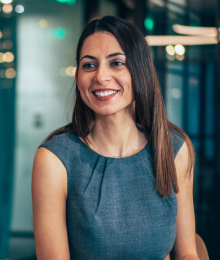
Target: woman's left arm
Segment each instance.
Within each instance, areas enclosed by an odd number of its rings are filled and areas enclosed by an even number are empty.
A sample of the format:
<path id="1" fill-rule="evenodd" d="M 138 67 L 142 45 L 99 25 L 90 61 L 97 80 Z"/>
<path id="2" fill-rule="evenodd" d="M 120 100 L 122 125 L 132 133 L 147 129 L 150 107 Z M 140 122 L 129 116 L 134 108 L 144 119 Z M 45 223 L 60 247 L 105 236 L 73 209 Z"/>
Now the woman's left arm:
<path id="1" fill-rule="evenodd" d="M 197 253 L 196 247 L 195 232 L 195 220 L 193 200 L 193 171 L 190 178 L 188 173 L 187 175 L 188 157 L 188 146 L 184 143 L 177 155 L 175 159 L 179 191 L 176 195 L 177 199 L 177 213 L 176 222 L 177 230 L 175 243 L 173 248 L 171 252 L 171 259 L 180 260 L 199 260 Z"/>

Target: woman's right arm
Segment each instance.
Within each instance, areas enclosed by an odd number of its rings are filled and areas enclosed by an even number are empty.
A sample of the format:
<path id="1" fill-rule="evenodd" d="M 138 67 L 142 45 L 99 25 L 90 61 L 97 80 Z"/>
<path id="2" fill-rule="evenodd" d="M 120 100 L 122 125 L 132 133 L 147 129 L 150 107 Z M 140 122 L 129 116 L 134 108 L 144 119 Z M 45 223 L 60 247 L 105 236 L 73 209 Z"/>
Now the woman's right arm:
<path id="1" fill-rule="evenodd" d="M 67 174 L 66 169 L 58 157 L 47 149 L 42 147 L 38 149 L 34 160 L 32 178 L 32 190 L 33 212 L 34 231 L 37 260 L 70 260 L 66 221 L 66 209 L 67 187 Z"/>

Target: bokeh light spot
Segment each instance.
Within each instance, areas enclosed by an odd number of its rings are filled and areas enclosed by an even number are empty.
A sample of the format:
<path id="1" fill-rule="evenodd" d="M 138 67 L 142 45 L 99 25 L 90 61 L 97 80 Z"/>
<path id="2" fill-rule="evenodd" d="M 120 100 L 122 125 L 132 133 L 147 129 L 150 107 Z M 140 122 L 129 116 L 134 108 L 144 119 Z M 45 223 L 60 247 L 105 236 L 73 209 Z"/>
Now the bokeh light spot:
<path id="1" fill-rule="evenodd" d="M 62 3 L 73 6 L 74 5 L 76 4 L 76 0 L 55 0 L 58 2 Z"/>
<path id="2" fill-rule="evenodd" d="M 171 94 L 174 98 L 179 99 L 182 95 L 181 90 L 176 88 L 172 89 L 171 90 Z"/>
<path id="3" fill-rule="evenodd" d="M 178 44 L 176 45 L 175 46 L 175 50 L 178 55 L 183 55 L 185 52 L 185 47 L 183 45 L 179 44 Z"/>
<path id="4" fill-rule="evenodd" d="M 178 59 L 180 61 L 184 60 L 185 56 L 184 58 L 184 55 L 180 55 L 176 54 L 175 57 L 176 55 L 176 59 Z"/>
<path id="5" fill-rule="evenodd" d="M 4 13 L 8 13 L 7 14 L 12 12 L 13 10 L 13 6 L 10 4 L 5 4 L 2 6 L 2 10 Z"/>
<path id="6" fill-rule="evenodd" d="M 39 26 L 43 28 L 46 28 L 48 24 L 47 21 L 48 20 L 42 19 L 39 21 Z"/>
<path id="7" fill-rule="evenodd" d="M 0 53 L 0 63 L 3 63 L 4 61 L 4 53 Z"/>
<path id="8" fill-rule="evenodd" d="M 13 1 L 11 0 L 2 0 L 0 1 L 4 4 L 9 4 Z"/>
<path id="9" fill-rule="evenodd" d="M 18 5 L 15 7 L 15 11 L 18 13 L 23 13 L 24 11 L 24 7 L 22 5 Z"/>
<path id="10" fill-rule="evenodd" d="M 12 62 L 14 60 L 14 56 L 13 53 L 9 52 L 6 52 L 4 55 L 4 60 L 7 62 Z"/>
<path id="11" fill-rule="evenodd" d="M 166 51 L 169 55 L 173 56 L 175 54 L 175 50 L 174 46 L 170 45 L 169 45 L 167 46 L 166 47 Z"/>
<path id="12" fill-rule="evenodd" d="M 71 66 L 67 68 L 66 69 L 65 71 L 68 76 L 73 77 L 75 76 L 76 67 Z"/>
<path id="13" fill-rule="evenodd" d="M 5 75 L 7 78 L 11 78 L 11 79 L 16 77 L 16 71 L 12 68 L 10 68 L 5 71 Z"/>
<path id="14" fill-rule="evenodd" d="M 152 18 L 149 17 L 145 19 L 144 22 L 145 28 L 148 30 L 152 30 L 154 26 L 154 22 Z"/>
<path id="15" fill-rule="evenodd" d="M 66 33 L 65 29 L 64 29 L 61 27 L 57 27 L 53 32 L 54 37 L 60 39 L 62 39 L 66 37 Z"/>

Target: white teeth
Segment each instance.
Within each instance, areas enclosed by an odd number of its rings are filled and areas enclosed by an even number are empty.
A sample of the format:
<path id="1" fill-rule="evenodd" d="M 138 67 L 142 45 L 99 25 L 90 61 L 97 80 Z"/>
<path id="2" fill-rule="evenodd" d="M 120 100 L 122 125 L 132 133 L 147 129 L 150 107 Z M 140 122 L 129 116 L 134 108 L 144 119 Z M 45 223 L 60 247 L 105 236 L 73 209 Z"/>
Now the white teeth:
<path id="1" fill-rule="evenodd" d="M 98 92 L 99 91 L 95 92 L 95 95 L 99 97 L 103 97 L 115 94 L 117 91 L 112 91 Z"/>

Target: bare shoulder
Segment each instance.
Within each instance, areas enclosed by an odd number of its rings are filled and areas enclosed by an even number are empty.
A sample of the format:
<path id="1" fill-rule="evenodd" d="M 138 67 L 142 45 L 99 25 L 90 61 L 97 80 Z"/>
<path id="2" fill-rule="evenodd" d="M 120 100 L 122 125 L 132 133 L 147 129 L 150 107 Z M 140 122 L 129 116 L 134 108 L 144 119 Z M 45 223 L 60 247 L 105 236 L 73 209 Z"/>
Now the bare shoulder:
<path id="1" fill-rule="evenodd" d="M 177 230 L 175 243 L 171 253 L 173 259 L 193 259 L 197 260 L 199 259 L 197 255 L 196 249 L 195 236 L 195 221 L 193 199 L 193 168 L 191 173 L 188 173 L 189 168 L 188 165 L 189 160 L 188 159 L 190 155 L 188 147 L 186 142 L 184 142 L 177 155 L 175 159 L 175 164 L 176 168 L 179 191 L 176 195 L 177 201 L 177 209 L 176 224 Z"/>
<path id="2" fill-rule="evenodd" d="M 175 164 L 177 173 L 177 177 L 180 183 L 181 182 L 185 180 L 188 179 L 188 180 L 192 178 L 193 172 L 191 174 L 187 173 L 188 168 L 189 156 L 189 150 L 186 142 L 184 142 L 182 146 L 176 156 L 175 160 Z M 189 179 L 189 174 L 191 177 Z"/>
<path id="3" fill-rule="evenodd" d="M 32 185 L 33 218 L 34 226 L 34 231 L 37 259 L 41 260 L 50 259 L 58 260 L 59 259 L 70 259 L 69 254 L 66 221 L 66 208 L 67 186 L 67 178 L 66 169 L 58 157 L 46 148 L 41 147 L 37 150 L 33 164 Z"/>
<path id="4" fill-rule="evenodd" d="M 67 176 L 66 169 L 63 164 L 60 160 L 56 155 L 46 148 L 42 147 L 40 147 L 37 151 L 35 156 L 33 165 L 32 182 L 32 191 L 35 186 L 38 186 L 36 187 L 47 185 L 47 189 L 53 189 L 55 188 L 63 191 L 66 197 L 67 190 L 66 186 L 67 180 Z"/>
<path id="5" fill-rule="evenodd" d="M 48 166 L 54 167 L 54 166 L 58 167 L 63 168 L 64 171 L 66 169 L 60 160 L 56 155 L 46 148 L 42 147 L 40 147 L 37 151 L 35 155 L 34 162 L 34 167 L 38 167 L 45 166 L 50 167 Z"/>

